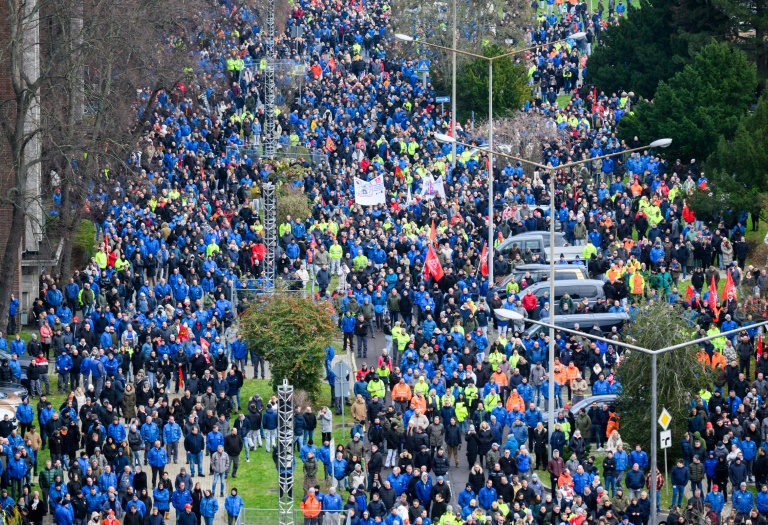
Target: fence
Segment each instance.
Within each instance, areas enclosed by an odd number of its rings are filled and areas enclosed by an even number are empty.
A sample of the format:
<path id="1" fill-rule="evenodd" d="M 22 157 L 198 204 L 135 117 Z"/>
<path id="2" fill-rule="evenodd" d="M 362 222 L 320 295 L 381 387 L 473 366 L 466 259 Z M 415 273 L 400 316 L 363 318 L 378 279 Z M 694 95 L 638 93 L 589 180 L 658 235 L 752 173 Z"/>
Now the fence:
<path id="1" fill-rule="evenodd" d="M 260 297 L 266 295 L 267 291 L 262 287 L 260 282 L 245 282 L 246 286 L 245 288 L 232 287 L 232 297 L 230 302 L 235 305 L 240 305 L 241 303 L 250 304 L 254 302 Z M 314 286 L 296 290 L 283 288 L 278 284 L 279 293 L 294 294 L 298 296 L 310 297 L 314 295 Z"/>
<path id="2" fill-rule="evenodd" d="M 237 525 L 276 525 L 280 522 L 278 509 L 243 508 L 238 518 Z M 345 511 L 326 516 L 322 512 L 318 519 L 318 525 L 345 525 L 347 520 Z M 295 504 L 293 514 L 293 523 L 300 525 L 304 523 L 304 517 L 300 509 L 301 496 L 302 492 L 301 487 L 295 487 Z M 274 497 L 277 498 L 277 492 Z"/>
<path id="3" fill-rule="evenodd" d="M 319 150 L 311 151 L 306 148 L 297 146 L 282 146 L 278 144 L 275 157 L 284 159 L 305 160 L 314 165 L 320 165 L 329 167 L 328 156 L 320 152 Z M 256 161 L 263 156 L 263 147 L 254 145 L 245 145 L 241 146 L 233 145 L 229 145 L 226 149 L 227 158 L 233 158 L 237 161 L 246 158 Z"/>

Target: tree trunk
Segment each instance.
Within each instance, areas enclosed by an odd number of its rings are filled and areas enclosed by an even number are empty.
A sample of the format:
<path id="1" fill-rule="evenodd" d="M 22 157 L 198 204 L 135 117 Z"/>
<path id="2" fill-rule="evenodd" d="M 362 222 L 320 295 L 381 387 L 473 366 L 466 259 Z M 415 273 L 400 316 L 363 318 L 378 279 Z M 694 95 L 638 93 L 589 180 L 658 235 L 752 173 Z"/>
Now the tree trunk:
<path id="1" fill-rule="evenodd" d="M 80 214 L 79 212 L 80 208 L 74 209 L 71 194 L 72 192 L 70 178 L 65 176 L 62 188 L 62 206 L 61 221 L 62 227 L 60 233 L 64 243 L 60 261 L 59 262 L 59 275 L 61 276 L 62 282 L 66 282 L 71 274 L 72 253 L 74 236 L 77 230 Z M 72 172 L 72 177 L 77 176 Z M 70 166 L 69 170 L 72 171 Z"/>
<path id="2" fill-rule="evenodd" d="M 25 227 L 25 221 L 24 200 L 21 192 L 16 192 L 14 199 L 14 207 L 10 232 L 3 256 L 2 264 L 0 267 L 0 272 L 3 277 L 0 281 L 0 327 L 6 328 L 5 323 L 7 322 L 11 295 L 14 293 L 15 281 L 20 255 L 21 244 Z"/>

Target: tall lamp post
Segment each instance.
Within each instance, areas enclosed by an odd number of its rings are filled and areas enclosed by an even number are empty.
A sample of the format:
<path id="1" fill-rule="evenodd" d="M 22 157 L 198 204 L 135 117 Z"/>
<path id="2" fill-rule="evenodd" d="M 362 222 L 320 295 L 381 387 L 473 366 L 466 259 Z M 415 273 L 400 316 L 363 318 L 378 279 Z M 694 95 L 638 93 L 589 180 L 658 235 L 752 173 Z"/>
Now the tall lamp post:
<path id="1" fill-rule="evenodd" d="M 651 374 L 652 378 L 651 391 L 651 455 L 650 464 L 651 470 L 650 497 L 651 501 L 650 524 L 657 525 L 658 519 L 656 508 L 656 488 L 655 473 L 657 461 L 658 436 L 657 415 L 658 396 L 657 387 L 657 355 L 692 346 L 722 337 L 728 337 L 744 331 L 744 327 L 678 344 L 654 350 L 641 347 L 627 343 L 585 333 L 538 320 L 527 319 L 521 314 L 515 311 L 507 309 L 499 309 L 494 312 L 496 316 L 502 319 L 517 321 L 524 320 L 550 329 L 550 333 L 555 329 L 563 332 L 575 334 L 597 341 L 605 342 L 651 355 Z M 550 374 L 549 382 L 550 386 L 549 398 L 552 405 L 548 411 L 549 420 L 553 418 L 554 412 L 554 381 Z M 768 325 L 768 320 L 751 325 L 750 328 L 760 328 Z"/>
<path id="2" fill-rule="evenodd" d="M 618 154 L 605 155 L 570 163 L 555 167 L 548 166 L 525 159 L 499 152 L 493 152 L 497 155 L 527 164 L 548 172 L 549 176 L 550 208 L 550 223 L 549 227 L 550 249 L 548 256 L 550 269 L 549 278 L 549 290 L 550 312 L 554 317 L 555 307 L 555 280 L 554 276 L 555 264 L 555 191 L 556 187 L 555 180 L 555 171 L 562 169 L 568 169 L 591 162 L 614 156 Z M 550 399 L 554 399 L 554 383 L 553 376 L 555 348 L 555 324 L 546 324 L 549 330 L 548 369 L 550 377 L 548 394 Z M 620 154 L 629 153 L 650 148 L 666 148 L 672 143 L 672 139 L 658 139 L 645 147 L 634 148 L 620 152 Z M 469 144 L 457 141 L 454 137 L 442 134 L 434 134 L 436 140 L 447 143 L 454 142 L 461 144 L 467 147 L 472 147 Z M 548 431 L 550 436 L 554 429 L 554 411 L 550 410 L 548 414 Z M 489 268 L 492 264 L 493 258 L 493 249 L 491 244 L 488 251 L 490 257 Z M 653 414 L 656 410 L 654 404 Z M 490 154 L 490 150 L 484 150 Z"/>
<path id="3" fill-rule="evenodd" d="M 493 147 L 493 65 L 494 61 L 530 51 L 569 40 L 580 40 L 586 36 L 586 32 L 579 32 L 569 36 L 565 39 L 518 50 L 514 50 L 504 54 L 493 57 L 488 57 L 478 54 L 447 47 L 419 40 L 418 43 L 426 46 L 451 52 L 454 58 L 453 69 L 453 86 L 454 92 L 453 101 L 455 101 L 456 71 L 455 57 L 457 53 L 466 56 L 487 61 L 489 66 L 489 84 L 488 109 L 489 121 L 488 172 L 488 236 L 487 240 L 488 266 L 488 282 L 491 287 L 494 281 L 493 262 L 494 231 L 493 212 L 493 158 L 494 154 Z M 404 34 L 395 34 L 395 38 L 401 41 L 410 43 L 414 42 L 414 38 Z M 453 143 L 449 140 L 443 141 L 452 143 L 452 166 L 455 166 L 456 158 L 456 145 L 460 143 L 454 139 Z M 453 105 L 452 123 L 453 121 L 452 137 L 456 137 L 456 109 Z"/>

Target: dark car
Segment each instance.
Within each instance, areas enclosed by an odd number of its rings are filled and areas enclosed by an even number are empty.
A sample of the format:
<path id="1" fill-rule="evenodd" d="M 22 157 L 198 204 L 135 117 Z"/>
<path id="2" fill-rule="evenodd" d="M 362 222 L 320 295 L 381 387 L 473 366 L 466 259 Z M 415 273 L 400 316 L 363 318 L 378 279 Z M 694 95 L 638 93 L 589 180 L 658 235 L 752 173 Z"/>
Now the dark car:
<path id="1" fill-rule="evenodd" d="M 16 383 L 7 383 L 9 386 L 7 390 L 2 388 L 3 382 L 0 382 L 0 392 L 4 392 L 18 395 L 19 387 L 24 388 L 24 396 L 30 389 L 29 381 L 26 375 L 26 369 L 32 361 L 32 357 L 26 354 L 18 357 L 18 361 L 22 371 L 22 375 L 19 381 L 20 385 Z M 4 350 L 0 350 L 0 361 L 5 360 L 11 361 L 11 354 Z"/>

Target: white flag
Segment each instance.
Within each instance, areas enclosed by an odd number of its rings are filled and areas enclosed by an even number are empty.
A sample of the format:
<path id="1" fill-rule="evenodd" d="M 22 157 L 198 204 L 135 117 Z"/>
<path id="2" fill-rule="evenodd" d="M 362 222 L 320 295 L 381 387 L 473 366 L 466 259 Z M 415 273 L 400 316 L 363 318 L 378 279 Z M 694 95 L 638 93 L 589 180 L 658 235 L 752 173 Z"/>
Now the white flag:
<path id="1" fill-rule="evenodd" d="M 421 195 L 423 199 L 432 199 L 438 195 L 445 200 L 446 197 L 442 175 L 435 179 L 429 173 L 424 179 L 420 195 Z"/>
<path id="2" fill-rule="evenodd" d="M 370 182 L 364 181 L 356 177 L 354 178 L 355 198 L 355 203 L 362 205 L 369 205 L 386 204 L 386 191 L 384 187 L 382 176 L 378 176 L 371 181 Z"/>

